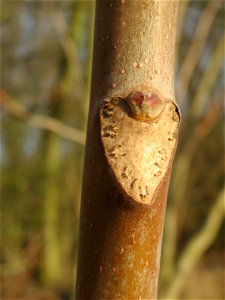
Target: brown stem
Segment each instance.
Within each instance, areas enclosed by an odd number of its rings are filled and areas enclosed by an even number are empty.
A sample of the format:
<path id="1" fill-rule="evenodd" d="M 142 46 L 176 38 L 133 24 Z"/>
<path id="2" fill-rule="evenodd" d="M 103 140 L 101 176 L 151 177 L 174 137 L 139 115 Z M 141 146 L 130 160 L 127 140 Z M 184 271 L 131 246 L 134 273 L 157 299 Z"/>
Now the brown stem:
<path id="1" fill-rule="evenodd" d="M 178 1 L 97 1 L 96 12 L 94 53 L 93 61 L 92 89 L 84 170 L 77 277 L 77 299 L 156 299 L 160 261 L 162 233 L 170 172 L 176 145 L 179 116 L 174 99 L 173 79 L 175 30 L 177 6 Z M 148 99 L 159 98 L 164 107 L 157 120 L 146 122 L 129 115 L 126 105 L 131 91 L 138 91 Z M 141 115 L 147 112 L 140 107 Z M 161 168 L 160 172 L 155 172 L 157 168 Z"/>

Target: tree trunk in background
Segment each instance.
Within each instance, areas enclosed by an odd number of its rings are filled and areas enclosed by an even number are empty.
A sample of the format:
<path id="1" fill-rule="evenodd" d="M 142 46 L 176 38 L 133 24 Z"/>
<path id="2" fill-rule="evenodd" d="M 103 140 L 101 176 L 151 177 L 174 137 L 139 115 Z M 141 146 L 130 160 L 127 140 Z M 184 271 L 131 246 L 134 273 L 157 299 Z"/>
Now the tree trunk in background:
<path id="1" fill-rule="evenodd" d="M 77 299 L 156 299 L 157 290 L 160 262 L 162 234 L 169 178 L 177 141 L 177 133 L 180 117 L 174 98 L 174 58 L 176 18 L 178 1 L 128 1 L 97 1 L 96 12 L 91 101 L 90 106 L 84 172 L 80 227 L 80 240 L 78 258 L 77 285 Z"/>

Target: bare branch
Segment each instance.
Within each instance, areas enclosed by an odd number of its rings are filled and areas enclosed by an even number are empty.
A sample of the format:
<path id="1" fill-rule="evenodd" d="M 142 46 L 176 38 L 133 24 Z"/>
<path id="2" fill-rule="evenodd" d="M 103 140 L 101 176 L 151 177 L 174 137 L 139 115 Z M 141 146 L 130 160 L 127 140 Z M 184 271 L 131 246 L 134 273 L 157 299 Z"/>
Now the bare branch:
<path id="1" fill-rule="evenodd" d="M 38 128 L 50 130 L 61 137 L 82 145 L 84 145 L 85 141 L 85 133 L 78 129 L 68 126 L 57 120 L 51 117 L 42 115 L 35 114 L 31 114 L 23 105 L 14 100 L 8 95 L 3 91 L 1 91 L 0 105 L 18 119 L 26 121 L 28 125 Z"/>
<path id="2" fill-rule="evenodd" d="M 176 253 L 177 225 L 178 219 L 180 212 L 181 205 L 185 205 L 184 201 L 187 188 L 188 179 L 191 173 L 191 163 L 195 154 L 202 142 L 209 134 L 215 126 L 219 117 L 220 108 L 218 104 L 217 97 L 213 102 L 212 108 L 207 111 L 204 117 L 198 124 L 195 128 L 191 135 L 187 140 L 179 156 L 174 167 L 174 177 L 171 183 L 171 200 L 167 208 L 165 224 L 164 245 L 164 249 L 167 249 L 163 253 L 163 265 L 162 276 L 166 282 L 173 276 L 175 255 Z M 220 98 L 220 94 L 218 97 Z"/>
<path id="3" fill-rule="evenodd" d="M 188 87 L 193 73 L 196 66 L 198 62 L 204 47 L 215 16 L 221 4 L 221 1 L 209 1 L 198 23 L 195 34 L 186 56 L 183 61 L 179 76 L 180 80 L 178 83 L 177 88 L 178 97 L 179 101 L 186 96 Z"/>
<path id="4" fill-rule="evenodd" d="M 222 67 L 223 63 L 224 55 L 224 48 L 225 36 L 223 36 L 218 42 L 215 48 L 211 58 L 209 61 L 207 68 L 203 75 L 199 84 L 198 87 L 197 91 L 192 103 L 192 115 L 196 117 L 198 117 L 201 113 L 204 106 L 205 108 L 205 102 L 207 95 L 210 95 L 211 90 L 216 80 L 221 67 Z"/>
<path id="5" fill-rule="evenodd" d="M 187 276 L 194 267 L 205 252 L 213 242 L 215 239 L 221 226 L 224 219 L 225 211 L 224 201 L 225 193 L 225 187 L 219 194 L 217 199 L 214 205 L 211 209 L 205 223 L 202 228 L 191 240 L 186 247 L 182 254 L 178 263 L 177 271 L 174 279 L 164 298 L 167 299 L 176 299 L 179 295 L 185 283 Z"/>
<path id="6" fill-rule="evenodd" d="M 174 154 L 180 117 L 174 101 L 174 58 L 176 19 L 178 1 L 124 1 L 102 1 L 98 0 L 96 9 L 95 29 L 91 97 L 87 140 L 88 144 L 85 157 L 81 209 L 77 280 L 77 299 L 156 299 L 160 261 L 162 233 L 170 171 Z M 139 110 L 138 100 L 153 97 L 158 105 L 157 114 Z M 160 119 L 158 123 L 153 122 L 155 117 Z"/>
<path id="7" fill-rule="evenodd" d="M 178 46 L 179 48 L 180 46 L 180 44 L 182 35 L 182 31 L 185 18 L 188 9 L 189 1 L 190 0 L 185 0 L 187 1 L 180 1 L 179 4 L 178 17 L 178 21 L 176 37 L 176 42 Z"/>

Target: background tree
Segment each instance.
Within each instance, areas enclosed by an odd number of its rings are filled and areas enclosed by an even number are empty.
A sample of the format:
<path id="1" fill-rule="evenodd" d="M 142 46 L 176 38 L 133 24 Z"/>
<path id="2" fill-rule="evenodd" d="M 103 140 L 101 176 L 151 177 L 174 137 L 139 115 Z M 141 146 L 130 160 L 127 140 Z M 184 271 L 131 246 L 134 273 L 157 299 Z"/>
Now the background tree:
<path id="1" fill-rule="evenodd" d="M 1 88 L 5 90 L 1 97 L 1 231 L 2 235 L 1 252 L 1 278 L 2 284 L 1 299 L 24 298 L 73 299 L 74 284 L 75 256 L 77 245 L 77 231 L 83 147 L 83 135 L 86 125 L 88 84 L 90 76 L 92 14 L 94 2 L 80 1 L 25 2 L 19 1 L 13 2 L 2 0 L 1 5 Z M 172 177 L 167 210 L 168 216 L 164 238 L 166 253 L 162 256 L 161 271 L 160 297 L 166 298 L 179 277 L 181 263 L 191 245 L 196 243 L 189 243 L 196 234 L 204 232 L 204 228 L 211 228 L 207 235 L 208 239 L 201 245 L 198 259 L 192 265 L 192 271 L 183 278 L 176 293 L 178 299 L 197 298 L 224 298 L 223 277 L 224 246 L 223 239 L 224 225 L 206 226 L 216 213 L 216 220 L 222 222 L 222 215 L 217 213 L 217 200 L 222 192 L 224 173 L 223 164 L 224 160 L 223 131 L 224 62 L 223 29 L 224 14 L 222 1 L 182 1 L 178 17 L 181 23 L 178 27 L 176 75 L 176 89 L 180 86 L 179 82 L 186 71 L 181 72 L 184 61 L 188 59 L 186 66 L 195 65 L 190 77 L 186 95 L 181 91 L 177 97 L 183 116 L 180 131 L 178 148 Z M 60 261 L 61 278 L 58 283 L 51 283 L 44 274 L 47 270 L 44 261 L 45 251 L 44 230 L 46 223 L 44 208 L 48 183 L 46 172 L 47 142 L 50 138 L 45 135 L 50 130 L 49 135 L 59 137 L 58 146 L 60 157 L 60 166 L 52 174 L 57 192 L 58 206 L 57 232 Z M 61 89 L 67 86 L 70 93 L 66 91 L 67 97 L 61 95 Z M 57 116 L 53 110 L 58 104 L 60 108 Z M 197 55 L 197 60 L 190 53 Z M 68 75 L 71 80 L 64 80 Z M 74 67 L 67 72 L 70 65 Z"/>

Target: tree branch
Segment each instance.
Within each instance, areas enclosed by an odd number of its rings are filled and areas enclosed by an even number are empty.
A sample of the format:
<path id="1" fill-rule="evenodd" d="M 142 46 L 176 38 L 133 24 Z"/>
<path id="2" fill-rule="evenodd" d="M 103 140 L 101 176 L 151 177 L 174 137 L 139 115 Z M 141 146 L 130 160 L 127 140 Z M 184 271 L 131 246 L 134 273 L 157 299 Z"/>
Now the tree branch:
<path id="1" fill-rule="evenodd" d="M 225 188 L 223 188 L 218 197 L 214 205 L 210 211 L 205 223 L 200 231 L 191 240 L 186 247 L 181 256 L 179 260 L 178 265 L 177 271 L 174 279 L 164 298 L 167 299 L 176 299 L 179 295 L 185 283 L 187 276 L 191 271 L 205 252 L 213 242 L 217 235 L 223 221 L 225 213 L 224 199 L 225 193 Z"/>
<path id="2" fill-rule="evenodd" d="M 157 295 L 162 233 L 170 171 L 175 152 L 180 116 L 174 97 L 174 50 L 178 1 L 109 1 L 98 0 L 96 8 L 92 84 L 83 180 L 83 188 L 81 206 L 80 231 L 77 276 L 77 299 L 156 299 Z"/>
<path id="3" fill-rule="evenodd" d="M 188 179 L 190 175 L 191 165 L 194 156 L 203 141 L 210 133 L 217 123 L 219 116 L 220 108 L 218 104 L 218 100 L 217 98 L 212 102 L 216 105 L 212 105 L 212 108 L 208 110 L 206 114 L 202 120 L 197 125 L 189 138 L 184 145 L 182 150 L 179 155 L 174 167 L 174 176 L 173 180 L 171 184 L 171 200 L 168 206 L 166 214 L 165 226 L 164 243 L 164 249 L 166 249 L 163 253 L 163 264 L 162 275 L 163 279 L 167 282 L 173 276 L 174 268 L 174 261 L 176 253 L 177 227 L 178 217 L 179 217 L 181 205 L 185 205 L 184 201 L 187 185 Z"/>
<path id="4" fill-rule="evenodd" d="M 187 1 L 180 1 L 179 6 L 178 14 L 177 27 L 176 40 L 176 44 L 179 45 L 178 47 L 180 48 L 180 46 L 182 35 L 183 27 L 186 14 L 188 9 L 189 1 L 190 0 L 185 0 Z"/>
<path id="5" fill-rule="evenodd" d="M 195 96 L 194 97 L 191 108 L 192 115 L 196 117 L 196 118 L 200 116 L 204 107 L 206 106 L 205 104 L 205 100 L 207 100 L 209 95 L 211 95 L 211 91 L 213 87 L 220 71 L 223 65 L 224 55 L 224 48 L 225 36 L 223 36 L 223 37 L 219 39 L 210 59 L 207 67 L 201 79 Z"/>
<path id="6" fill-rule="evenodd" d="M 14 100 L 5 92 L 1 90 L 0 95 L 0 105 L 18 119 L 26 121 L 30 126 L 38 128 L 50 130 L 61 137 L 82 145 L 84 145 L 85 141 L 85 133 L 78 129 L 70 127 L 55 119 L 51 117 L 42 115 L 35 114 L 31 114 L 23 105 Z"/>
<path id="7" fill-rule="evenodd" d="M 184 59 L 179 75 L 180 80 L 177 85 L 178 100 L 184 99 L 187 93 L 187 90 L 192 77 L 193 73 L 198 62 L 204 47 L 210 30 L 212 26 L 212 23 L 217 12 L 221 4 L 221 1 L 209 1 L 206 8 L 203 12 L 199 21 L 193 38 L 191 44 L 189 48 L 186 56 Z"/>

